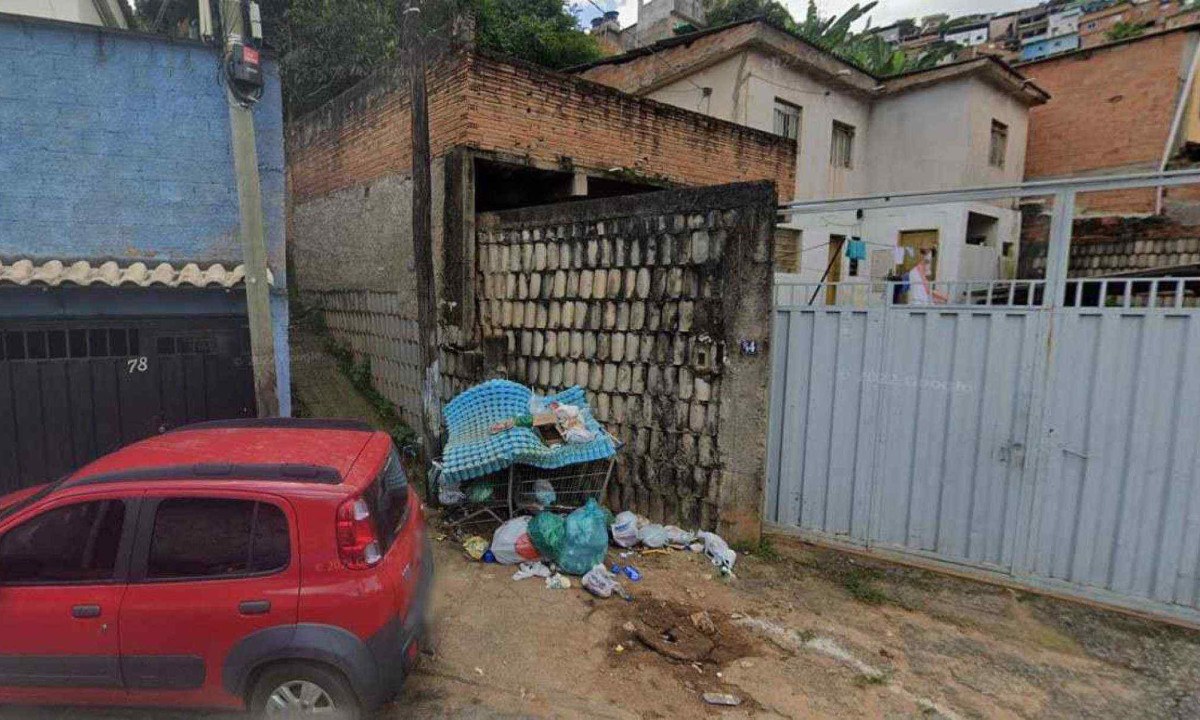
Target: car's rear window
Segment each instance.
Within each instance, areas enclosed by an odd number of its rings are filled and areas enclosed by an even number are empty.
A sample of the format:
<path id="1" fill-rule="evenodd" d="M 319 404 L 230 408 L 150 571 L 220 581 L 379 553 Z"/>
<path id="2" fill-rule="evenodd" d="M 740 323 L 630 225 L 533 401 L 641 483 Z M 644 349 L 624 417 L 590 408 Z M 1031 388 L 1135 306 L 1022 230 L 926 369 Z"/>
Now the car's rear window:
<path id="1" fill-rule="evenodd" d="M 365 492 L 364 496 L 378 525 L 382 553 L 386 554 L 393 542 L 400 526 L 403 524 L 408 505 L 408 487 L 407 478 L 398 454 L 393 447 L 383 469 Z"/>

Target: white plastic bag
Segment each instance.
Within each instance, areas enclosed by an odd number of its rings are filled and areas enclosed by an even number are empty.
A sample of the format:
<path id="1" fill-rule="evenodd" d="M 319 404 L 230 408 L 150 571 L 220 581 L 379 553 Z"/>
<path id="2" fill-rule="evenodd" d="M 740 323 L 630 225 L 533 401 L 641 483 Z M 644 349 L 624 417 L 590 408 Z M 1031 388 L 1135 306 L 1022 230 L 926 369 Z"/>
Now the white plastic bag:
<path id="1" fill-rule="evenodd" d="M 536 577 L 549 578 L 552 574 L 549 568 L 543 563 L 539 561 L 533 562 L 521 562 L 517 571 L 512 575 L 513 580 L 522 580 L 531 577 Z"/>
<path id="2" fill-rule="evenodd" d="M 698 539 L 702 540 L 704 544 L 704 553 L 714 565 L 722 569 L 731 571 L 738 555 L 719 535 L 702 531 L 697 534 Z"/>
<path id="3" fill-rule="evenodd" d="M 528 526 L 530 518 L 526 516 L 512 519 L 503 524 L 495 531 L 490 548 L 497 562 L 501 564 L 512 565 L 527 561 L 537 561 L 540 556 L 528 533 Z"/>
<path id="4" fill-rule="evenodd" d="M 636 545 L 639 539 L 637 515 L 630 511 L 624 511 L 617 515 L 610 527 L 613 540 L 616 545 L 626 548 Z"/>
<path id="5" fill-rule="evenodd" d="M 535 481 L 533 486 L 535 499 L 541 506 L 550 506 L 554 504 L 557 498 L 555 489 L 550 481 L 544 478 L 540 478 Z"/>
<path id="6" fill-rule="evenodd" d="M 639 530 L 639 538 L 642 544 L 649 548 L 660 548 L 666 545 L 668 541 L 668 536 L 666 528 L 660 524 L 647 524 Z"/>
<path id="7" fill-rule="evenodd" d="M 683 546 L 688 545 L 696 539 L 696 534 L 693 532 L 686 531 L 676 526 L 669 525 L 665 527 L 667 539 L 667 543 L 673 546 Z"/>
<path id="8" fill-rule="evenodd" d="M 466 494 L 462 491 L 460 485 L 456 484 L 445 485 L 440 488 L 438 492 L 438 498 L 441 505 L 446 506 L 453 506 L 463 503 L 467 498 Z"/>
<path id="9" fill-rule="evenodd" d="M 598 597 L 609 598 L 618 587 L 616 577 L 601 564 L 597 564 L 583 576 L 581 581 L 584 588 Z"/>

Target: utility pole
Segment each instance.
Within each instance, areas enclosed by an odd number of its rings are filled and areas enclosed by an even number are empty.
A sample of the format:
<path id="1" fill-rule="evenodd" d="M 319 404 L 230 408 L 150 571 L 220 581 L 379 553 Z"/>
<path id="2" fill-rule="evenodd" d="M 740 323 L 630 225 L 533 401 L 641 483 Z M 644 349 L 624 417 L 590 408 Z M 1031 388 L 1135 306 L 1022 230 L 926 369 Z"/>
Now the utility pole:
<path id="1" fill-rule="evenodd" d="M 276 365 L 261 193 L 252 109 L 252 105 L 235 95 L 232 86 L 233 80 L 226 76 L 226 83 L 235 174 L 240 208 L 240 233 L 245 271 L 245 285 L 250 337 L 254 388 L 258 417 L 275 417 L 279 415 Z M 236 45 L 244 45 L 243 1 L 238 1 L 229 17 L 221 18 L 226 30 L 224 54 L 227 61 Z"/>
<path id="2" fill-rule="evenodd" d="M 412 168 L 412 232 L 413 254 L 416 275 L 420 349 L 423 371 L 422 400 L 422 435 L 426 463 L 436 458 L 441 449 L 440 360 L 437 333 L 437 303 L 432 252 L 430 140 L 425 71 L 424 47 L 419 32 L 420 8 L 415 3 L 419 0 L 410 0 L 402 19 L 402 47 L 405 53 L 410 89 Z"/>

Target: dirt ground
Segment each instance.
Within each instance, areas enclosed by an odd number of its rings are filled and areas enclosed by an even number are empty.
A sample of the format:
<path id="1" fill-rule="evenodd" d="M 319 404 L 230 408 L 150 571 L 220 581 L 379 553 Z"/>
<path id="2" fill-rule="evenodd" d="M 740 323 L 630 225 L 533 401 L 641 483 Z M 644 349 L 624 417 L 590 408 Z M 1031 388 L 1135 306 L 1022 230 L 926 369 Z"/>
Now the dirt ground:
<path id="1" fill-rule="evenodd" d="M 863 560 L 781 538 L 738 560 L 736 579 L 725 581 L 703 557 L 684 552 L 609 559 L 635 565 L 645 576 L 639 583 L 625 582 L 634 600 L 595 599 L 577 587 L 552 591 L 538 578 L 511 580 L 513 568 L 475 562 L 466 557 L 453 537 L 435 543 L 438 570 L 432 650 L 391 717 L 597 717 L 601 718 L 754 717 L 823 718 L 1200 718 L 1200 634 L 986 585 Z M 738 707 L 709 706 L 701 698 L 706 691 L 730 694 L 742 701 Z M 669 655 L 649 648 L 639 633 Z"/>
<path id="2" fill-rule="evenodd" d="M 378 718 L 843 718 L 1143 718 L 1200 719 L 1200 634 L 1019 592 L 856 558 L 778 537 L 737 561 L 736 579 L 725 581 L 703 557 L 683 552 L 610 559 L 637 567 L 645 577 L 639 583 L 625 582 L 634 600 L 595 599 L 578 587 L 552 591 L 538 578 L 512 581 L 513 568 L 471 561 L 455 538 L 448 536 L 434 543 L 437 569 L 430 650 L 397 704 L 380 712 Z M 315 416 L 369 417 L 371 411 L 321 349 L 320 339 L 296 332 L 296 399 Z M 0 720 L 188 720 L 199 716 L 185 713 L 0 709 Z M 735 707 L 712 706 L 701 699 L 708 691 L 733 695 L 741 703 Z"/>
<path id="3" fill-rule="evenodd" d="M 644 579 L 625 583 L 633 600 L 594 598 L 580 588 L 549 590 L 540 578 L 513 581 L 513 568 L 469 560 L 455 537 L 441 535 L 435 528 L 436 575 L 430 646 L 398 703 L 378 713 L 379 718 L 864 718 L 1200 718 L 1200 634 L 1051 599 L 861 559 L 778 537 L 737 561 L 735 579 L 723 579 L 703 556 L 681 551 L 623 557 L 612 550 L 610 562 L 636 565 Z M 166 712 L 0 709 L 0 720 L 186 720 L 221 716 Z M 703 693 L 729 694 L 741 702 L 735 708 L 705 704 Z"/>

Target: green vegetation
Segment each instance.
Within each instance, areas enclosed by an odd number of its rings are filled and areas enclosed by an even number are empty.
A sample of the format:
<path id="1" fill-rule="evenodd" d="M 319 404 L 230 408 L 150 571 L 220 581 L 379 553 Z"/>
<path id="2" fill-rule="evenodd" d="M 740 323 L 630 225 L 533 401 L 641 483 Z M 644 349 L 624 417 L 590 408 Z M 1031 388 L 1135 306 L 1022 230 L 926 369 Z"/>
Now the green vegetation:
<path id="1" fill-rule="evenodd" d="M 867 16 L 879 3 L 856 4 L 839 16 L 821 17 L 814 0 L 810 0 L 804 20 L 797 22 L 779 0 L 706 0 L 706 10 L 710 24 L 717 25 L 760 17 L 812 43 L 877 76 L 884 76 L 931 67 L 952 51 L 952 47 L 941 45 L 928 49 L 920 55 L 910 56 L 887 43 L 875 33 L 852 31 L 851 26 Z"/>
<path id="2" fill-rule="evenodd" d="M 280 56 L 286 112 L 290 117 L 317 107 L 367 76 L 376 68 L 401 56 L 400 21 L 409 0 L 260 0 L 265 40 Z M 594 38 L 583 31 L 563 0 L 432 0 L 422 3 L 421 34 L 429 38 L 451 39 L 468 36 L 473 28 L 477 47 L 557 69 L 598 59 L 602 54 Z M 196 3 L 165 0 L 137 0 L 137 20 L 144 30 L 152 29 L 167 34 L 179 34 L 196 15 Z M 158 16 L 162 3 L 169 3 L 160 21 Z M 228 5 L 228 0 L 217 0 L 215 7 Z"/>
<path id="3" fill-rule="evenodd" d="M 860 687 L 866 688 L 867 687 L 888 685 L 890 678 L 890 673 L 861 673 L 855 676 L 854 683 Z"/>
<path id="4" fill-rule="evenodd" d="M 421 441 L 416 431 L 402 421 L 396 412 L 395 406 L 374 387 L 369 359 L 365 359 L 361 362 L 355 362 L 351 351 L 331 338 L 325 337 L 326 351 L 335 358 L 341 371 L 350 381 L 357 391 L 367 399 L 378 417 L 380 428 L 391 435 L 399 451 L 410 457 L 416 457 Z"/>
<path id="5" fill-rule="evenodd" d="M 838 579 L 843 587 L 855 599 L 871 605 L 879 605 L 891 599 L 876 583 L 879 576 L 878 571 L 862 567 L 852 567 L 839 574 Z"/>
<path id="6" fill-rule="evenodd" d="M 1144 34 L 1145 28 L 1143 25 L 1125 22 L 1118 22 L 1106 32 L 1106 38 L 1110 41 L 1114 42 L 1138 37 Z"/>
<path id="7" fill-rule="evenodd" d="M 416 457 L 420 448 L 420 435 L 399 417 L 394 405 L 376 389 L 373 382 L 370 361 L 366 359 L 357 363 L 350 349 L 336 341 L 329 331 L 321 311 L 302 302 L 297 295 L 289 299 L 293 325 L 303 327 L 305 331 L 319 338 L 325 351 L 335 360 L 340 371 L 350 382 L 355 389 L 370 405 L 376 417 L 374 425 L 391 435 L 398 450 L 407 457 Z"/>

